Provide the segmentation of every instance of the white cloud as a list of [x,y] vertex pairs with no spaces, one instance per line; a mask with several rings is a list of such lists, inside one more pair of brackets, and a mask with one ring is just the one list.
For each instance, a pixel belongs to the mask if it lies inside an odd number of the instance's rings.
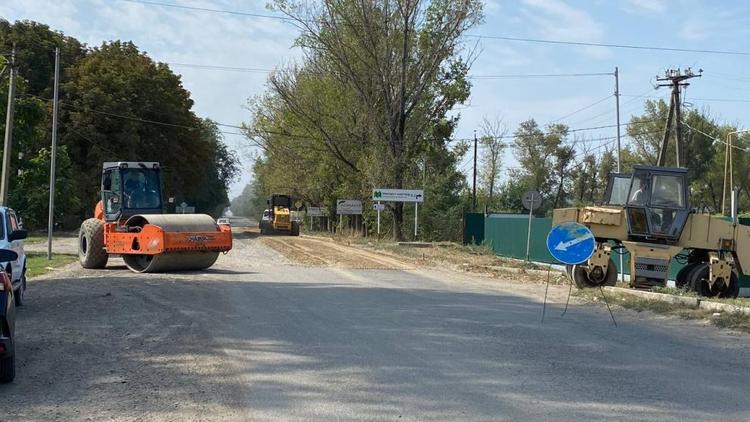
[[736,32],[745,33],[749,21],[746,14],[739,10],[731,10],[723,7],[716,9],[708,10],[700,9],[691,11],[692,13],[682,22],[678,34],[680,38],[690,41],[701,41],[713,38],[722,37],[727,35],[727,28],[734,28],[734,36],[740,35]]
[[646,14],[662,14],[666,12],[667,6],[666,0],[628,0],[624,5],[624,10],[631,13]]
[[[604,39],[605,27],[602,23],[598,22],[585,10],[573,7],[561,0],[524,0],[524,4],[529,7],[522,12],[528,21],[534,23],[539,34],[547,39],[556,40],[586,42],[598,42]],[[610,53],[607,48],[593,47],[588,47],[583,49],[587,54],[595,58],[609,57]]]

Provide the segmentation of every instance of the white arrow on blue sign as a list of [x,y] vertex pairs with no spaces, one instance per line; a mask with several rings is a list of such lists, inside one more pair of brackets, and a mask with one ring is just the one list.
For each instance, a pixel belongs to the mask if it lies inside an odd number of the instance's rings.
[[551,255],[560,262],[570,265],[580,264],[588,260],[595,250],[595,239],[593,233],[585,226],[581,224],[572,222],[566,222],[553,227],[547,237],[547,247]]

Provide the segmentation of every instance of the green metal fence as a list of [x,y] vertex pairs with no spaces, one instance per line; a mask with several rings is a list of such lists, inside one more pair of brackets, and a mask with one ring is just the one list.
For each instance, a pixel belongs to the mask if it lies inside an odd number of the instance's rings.
[[[526,243],[528,231],[528,215],[516,214],[490,214],[485,219],[485,241],[497,255],[522,259],[526,259]],[[546,249],[546,237],[551,228],[551,218],[532,218],[531,225],[531,236],[529,252],[529,259],[534,261],[551,263],[555,261]]]
[[485,233],[485,217],[483,213],[464,213],[463,240],[463,244],[483,244]]

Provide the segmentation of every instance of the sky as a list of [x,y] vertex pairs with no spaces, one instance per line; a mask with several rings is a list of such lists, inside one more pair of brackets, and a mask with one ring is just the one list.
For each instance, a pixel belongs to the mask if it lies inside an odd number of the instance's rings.
[[[703,76],[692,80],[683,104],[706,111],[721,121],[750,129],[750,45],[750,3],[745,1],[653,0],[486,0],[484,24],[469,31],[465,49],[479,52],[471,68],[473,86],[470,101],[451,112],[461,117],[455,138],[471,138],[484,118],[502,120],[512,134],[519,122],[532,118],[541,124],[561,122],[576,130],[579,148],[600,149],[614,147],[615,128],[587,129],[616,124],[613,75],[533,77],[527,75],[611,73],[619,67],[621,118],[625,123],[631,115],[640,113],[646,98],[670,98],[668,89],[654,90],[655,78],[669,68],[703,69]],[[231,126],[250,121],[247,102],[265,91],[268,70],[296,63],[303,54],[294,44],[296,29],[286,22],[247,14],[276,15],[266,7],[267,0],[147,0],[143,2],[123,0],[1,0],[0,17],[9,21],[30,20],[42,22],[93,47],[112,40],[131,40],[156,61],[169,63],[192,95],[196,114]],[[251,179],[252,156],[258,152],[251,143],[228,128],[224,140],[243,162],[243,175],[231,185],[230,197],[237,196]],[[479,35],[546,40],[741,52],[747,54],[719,54],[569,45],[475,37]],[[216,9],[242,13],[223,13],[146,4],[150,1],[199,8]],[[502,163],[506,170],[517,165],[509,148]],[[468,175],[471,171],[471,157],[467,156],[458,167]],[[199,66],[247,68],[240,70],[218,70]]]

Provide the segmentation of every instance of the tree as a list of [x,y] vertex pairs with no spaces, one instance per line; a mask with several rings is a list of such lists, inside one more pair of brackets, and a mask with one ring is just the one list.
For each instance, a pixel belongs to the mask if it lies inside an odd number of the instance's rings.
[[[17,177],[14,186],[9,195],[9,202],[20,212],[26,228],[33,230],[46,229],[48,221],[49,180],[51,154],[49,149],[42,148],[33,156],[26,158],[24,169]],[[78,198],[71,194],[75,179],[71,171],[71,162],[66,146],[60,146],[57,151],[56,164],[55,217],[55,221],[62,222],[66,220],[66,212],[79,205]]]
[[495,187],[499,186],[502,162],[502,157],[506,146],[505,139],[508,132],[508,128],[499,117],[492,121],[485,117],[481,125],[482,135],[479,141],[482,146],[482,158],[479,173],[480,186],[488,192],[488,199],[487,204],[490,208],[494,207],[494,199]]
[[[125,160],[157,160],[162,162],[166,193],[196,205],[202,212],[215,212],[227,203],[226,188],[237,172],[237,161],[224,144],[217,128],[193,115],[190,95],[166,64],[155,63],[132,43],[112,42],[90,50],[75,39],[36,22],[18,21],[12,24],[0,18],[0,47],[7,52],[16,44],[18,71],[10,195],[10,204],[16,208],[31,228],[42,228],[48,200],[43,194],[49,182],[49,150],[51,134],[54,50],[61,48],[61,71],[58,161],[58,194],[65,196],[56,199],[56,212],[76,227],[81,218],[92,214],[98,194],[102,161]],[[7,102],[7,84],[0,84],[0,101]],[[0,108],[0,130],[4,130],[6,107]]]
[[[318,7],[306,2],[277,0],[274,6],[293,20],[302,32],[296,43],[308,53],[307,65],[313,73],[332,78],[335,84],[354,94],[358,106],[353,109],[362,112],[362,133],[366,144],[363,148],[371,154],[367,163],[377,163],[377,176],[387,187],[404,188],[427,144],[424,134],[435,132],[430,128],[441,122],[452,107],[468,98],[469,86],[466,76],[471,59],[458,57],[462,50],[461,36],[482,20],[481,2],[477,0],[434,0],[429,3],[419,0],[382,0],[367,2],[354,2],[343,0],[325,0]],[[352,161],[339,154],[334,145],[343,147],[349,140],[322,135],[323,145],[338,159],[356,171]],[[393,237],[402,239],[403,203],[390,207],[393,215]],[[306,117],[297,107],[297,118]],[[279,95],[284,100],[290,103],[288,95]]]
[[511,177],[519,178],[522,184],[528,188],[537,190],[548,205],[545,208],[563,203],[566,198],[565,185],[567,181],[567,173],[575,155],[574,145],[565,144],[568,133],[567,126],[560,124],[549,125],[544,132],[533,118],[519,124],[514,136],[513,152],[521,167],[511,171]]
[[591,204],[600,199],[599,194],[603,189],[599,186],[598,173],[599,162],[595,154],[592,152],[584,150],[579,165],[573,168],[570,173],[570,177],[573,182],[571,192],[574,203],[580,205]]
[[160,161],[163,167],[164,189],[167,196],[175,197],[177,203],[184,201],[195,205],[199,211],[216,214],[229,202],[226,196],[227,185],[237,170],[237,164],[226,149],[214,125],[196,117],[191,110],[193,102],[178,77],[165,64],[155,63],[132,43],[115,41],[94,49],[69,71],[63,89],[66,94],[61,103],[61,144],[68,145],[73,161],[73,171],[81,177],[75,193],[83,201],[76,213],[81,216],[90,215],[98,198],[101,163],[105,161]]

